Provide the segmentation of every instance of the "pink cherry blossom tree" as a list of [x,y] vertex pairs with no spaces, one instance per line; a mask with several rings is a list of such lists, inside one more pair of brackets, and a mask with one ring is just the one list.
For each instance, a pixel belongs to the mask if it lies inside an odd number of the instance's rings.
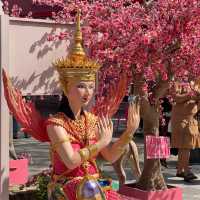
[[[74,21],[77,8],[80,8],[82,12],[84,43],[88,50],[88,54],[92,57],[99,60],[103,65],[99,77],[100,82],[97,96],[102,99],[111,86],[117,84],[122,73],[127,74],[128,78],[127,87],[132,81],[134,84],[134,94],[140,96],[141,102],[141,116],[144,121],[144,134],[158,136],[159,132],[160,104],[160,99],[167,94],[167,92],[174,80],[186,79],[190,80],[194,79],[200,75],[200,56],[200,0],[158,0],[150,1],[120,0],[116,1],[110,0],[89,1],[83,0],[77,0],[75,1],[58,1],[59,5],[63,7],[62,11],[52,14],[53,18],[58,22],[64,23]],[[166,189],[166,185],[160,169],[160,163],[159,159],[155,159],[149,160],[145,159],[143,172],[136,186],[145,190],[149,190]],[[67,33],[60,33],[60,36],[50,35],[48,40],[55,39],[64,39],[71,36]],[[54,5],[57,1],[48,1],[48,3]],[[44,1],[35,1],[35,3],[47,3]],[[97,102],[101,105],[102,101]]]
[[[84,44],[88,47],[90,56],[100,60],[103,64],[100,75],[99,96],[102,97],[108,85],[117,83],[120,73],[127,73],[130,78],[128,83],[134,81],[134,91],[135,95],[140,95],[141,99],[141,115],[144,121],[144,134],[159,136],[160,100],[166,93],[170,86],[170,83],[178,79],[194,79],[200,75],[199,59],[200,47],[200,26],[198,22],[200,18],[200,0],[160,0],[148,2],[137,2],[129,0],[125,1],[115,1],[109,0],[107,1],[81,1],[71,2],[64,5],[62,11],[54,15],[55,20],[63,22],[69,21],[73,21],[76,12],[76,8],[81,8],[82,12],[84,40]],[[160,164],[159,159],[149,160],[145,159],[143,172],[137,186],[142,189],[148,190],[165,189],[166,185],[160,170]]]

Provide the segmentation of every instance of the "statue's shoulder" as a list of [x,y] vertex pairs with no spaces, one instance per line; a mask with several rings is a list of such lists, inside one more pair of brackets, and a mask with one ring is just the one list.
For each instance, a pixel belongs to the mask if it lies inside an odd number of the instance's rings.
[[64,114],[65,113],[63,113],[60,112],[55,114],[51,115],[53,114],[49,115],[49,116],[46,121],[46,123],[45,121],[46,125],[59,125],[63,126],[63,125],[65,122],[66,118]]

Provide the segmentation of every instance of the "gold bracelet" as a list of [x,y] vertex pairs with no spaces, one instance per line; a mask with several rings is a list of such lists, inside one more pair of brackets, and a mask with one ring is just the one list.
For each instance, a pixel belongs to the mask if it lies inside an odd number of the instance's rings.
[[132,140],[133,136],[134,135],[127,134],[123,134],[121,138],[121,140],[123,144],[121,145],[125,146],[126,145]]
[[97,144],[93,144],[89,146],[88,145],[89,157],[91,158],[95,156],[96,156],[96,155],[98,152],[98,148]]
[[90,154],[88,148],[83,148],[79,150],[79,154],[81,158],[81,161],[84,162],[88,160],[90,156]]
[[71,141],[70,140],[70,139],[66,137],[66,138],[63,139],[58,141],[58,142],[53,143],[55,144],[51,144],[51,148],[53,152],[54,151],[63,143]]
[[121,153],[121,154],[125,152],[125,146],[121,147],[123,146],[119,146],[116,148],[117,152],[117,153]]

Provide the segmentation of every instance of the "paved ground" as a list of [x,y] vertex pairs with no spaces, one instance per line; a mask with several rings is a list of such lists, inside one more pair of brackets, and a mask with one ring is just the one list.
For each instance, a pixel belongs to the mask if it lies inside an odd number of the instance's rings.
[[[31,154],[32,158],[32,163],[31,163],[29,168],[31,176],[32,175],[41,172],[42,170],[47,168],[49,164],[48,144],[44,143],[38,143],[37,141],[33,140],[30,138],[22,138],[18,139],[15,139],[14,142],[17,154],[21,153],[26,152]],[[199,179],[194,181],[193,183],[186,183],[180,178],[178,178],[174,176],[176,172],[176,161],[177,157],[176,156],[172,156],[168,161],[169,167],[167,170],[166,168],[162,170],[167,183],[171,185],[174,185],[182,188],[183,190],[183,200],[200,200],[200,165],[194,165],[192,166],[194,173],[198,175]],[[114,180],[118,180],[117,179],[116,175],[111,166],[107,163],[102,167],[102,168],[105,174],[109,174]],[[143,165],[143,149],[142,138],[138,137],[135,139],[139,149],[141,168]],[[128,180],[126,181],[134,181],[133,175],[132,175],[130,167],[129,167],[127,163],[125,170],[126,169],[127,176]]]

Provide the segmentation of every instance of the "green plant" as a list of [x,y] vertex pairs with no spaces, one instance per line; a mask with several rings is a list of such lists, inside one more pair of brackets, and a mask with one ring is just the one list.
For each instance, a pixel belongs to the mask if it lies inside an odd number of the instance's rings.
[[50,175],[46,174],[40,174],[37,178],[37,189],[35,193],[36,199],[39,200],[48,200],[48,194],[47,187],[50,181],[51,180]]

